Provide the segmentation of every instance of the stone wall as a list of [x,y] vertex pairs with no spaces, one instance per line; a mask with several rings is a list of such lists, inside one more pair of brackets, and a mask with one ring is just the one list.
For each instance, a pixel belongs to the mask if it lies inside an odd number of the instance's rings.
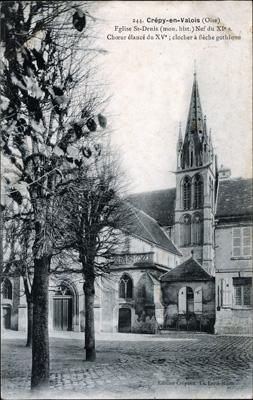
[[253,325],[252,310],[246,309],[239,309],[223,308],[216,312],[215,334],[246,334],[253,335]]
[[[160,283],[154,278],[150,277],[146,269],[137,269],[125,268],[123,269],[115,270],[107,277],[103,277],[102,282],[101,319],[101,330],[107,332],[118,332],[119,310],[123,308],[129,309],[131,313],[131,332],[146,333],[148,329],[153,334],[153,320],[156,319],[156,314],[163,307],[158,298],[157,291],[155,288],[160,287]],[[130,299],[119,298],[119,283],[121,276],[126,272],[131,278],[133,282],[133,297]],[[152,270],[152,275],[158,277],[161,273],[155,270]]]
[[234,223],[218,224],[215,234],[216,244],[216,314],[215,333],[220,334],[252,334],[253,329],[252,312],[252,306],[239,306],[235,304],[235,288],[233,285],[233,278],[248,278],[252,277],[252,257],[233,257],[232,246],[232,227],[249,226],[249,223]]
[[[201,282],[197,281],[193,282],[162,282],[162,287],[163,303],[165,311],[164,316],[164,328],[198,330],[210,332],[213,332],[213,328],[215,320],[215,285],[214,280]],[[190,287],[194,291],[201,286],[202,290],[202,312],[194,312],[194,308],[187,314],[179,314],[178,303],[178,291],[184,287]]]

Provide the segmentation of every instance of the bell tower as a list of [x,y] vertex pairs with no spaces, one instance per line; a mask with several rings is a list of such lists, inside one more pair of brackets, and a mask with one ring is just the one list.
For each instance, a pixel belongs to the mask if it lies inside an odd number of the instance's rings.
[[177,147],[176,193],[175,222],[175,241],[185,259],[193,255],[206,270],[210,274],[214,275],[214,219],[216,198],[217,162],[212,143],[211,134],[211,130],[208,135],[206,116],[203,116],[201,105],[196,72],[194,72],[193,84],[189,110],[184,137],[182,135],[182,128],[180,123]]

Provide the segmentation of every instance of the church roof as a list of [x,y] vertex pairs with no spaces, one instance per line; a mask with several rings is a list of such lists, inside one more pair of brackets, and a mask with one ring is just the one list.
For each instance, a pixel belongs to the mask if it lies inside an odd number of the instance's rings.
[[[221,181],[219,182],[218,199],[216,215],[217,218],[227,217],[239,217],[244,215],[249,216],[253,215],[252,200],[252,180],[239,178],[240,179],[232,179]],[[169,189],[139,193],[130,195],[128,199],[134,206],[144,211],[157,221],[162,226],[172,226],[174,223],[175,201],[176,195],[176,188]]]
[[128,199],[135,207],[142,210],[153,218],[162,226],[170,226],[174,224],[174,214],[176,194],[176,188],[172,188],[170,189],[160,190],[148,192],[139,193],[130,195]]
[[160,281],[164,282],[187,281],[206,281],[211,280],[214,278],[206,272],[196,260],[192,257],[187,260],[170,271],[164,274],[160,277]]
[[176,247],[170,239],[161,228],[157,221],[143,211],[134,207],[134,206],[129,203],[125,204],[129,207],[128,212],[128,218],[129,220],[126,229],[129,233],[154,244],[172,253],[177,255],[181,255],[180,251]]

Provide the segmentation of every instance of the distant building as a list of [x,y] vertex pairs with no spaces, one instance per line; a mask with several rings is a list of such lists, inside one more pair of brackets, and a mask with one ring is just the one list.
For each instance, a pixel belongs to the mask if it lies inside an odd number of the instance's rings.
[[[158,324],[166,328],[199,330],[221,334],[232,333],[252,333],[252,179],[232,179],[229,168],[222,167],[218,170],[216,157],[212,143],[211,132],[207,130],[207,121],[202,111],[196,73],[194,79],[184,138],[180,126],[177,147],[176,188],[130,195],[128,201],[132,206],[132,225],[128,232],[121,232],[125,244],[119,246],[110,275],[97,277],[95,308],[96,331],[145,332],[154,332]],[[78,277],[66,275],[57,280],[52,278],[50,283],[49,324],[51,329],[62,330],[84,330],[85,323],[84,310],[83,281]],[[10,280],[4,281],[2,293],[3,326],[8,329],[26,329],[26,309],[25,298],[22,294],[22,282]]]
[[[185,326],[187,320],[181,316],[188,313],[187,318],[191,318],[191,324],[200,330],[201,314],[205,325],[210,327],[214,322],[214,314],[216,319],[214,329],[216,333],[252,333],[252,217],[253,213],[252,204],[252,179],[232,179],[230,169],[223,166],[218,170],[217,165],[217,159],[212,144],[211,133],[207,131],[206,117],[202,115],[197,79],[195,73],[185,135],[183,139],[180,125],[177,149],[176,188],[137,194],[130,196],[130,201],[138,208],[143,210],[154,218],[167,233],[183,255],[183,264],[161,277],[165,315],[164,323],[170,327],[177,326],[179,322]],[[202,297],[203,306],[199,309],[197,288]],[[214,283],[214,276],[216,281],[215,288],[215,299],[211,287]],[[209,274],[209,281],[205,273]],[[208,309],[204,310],[209,303]]]
[[216,216],[215,238],[216,288],[216,331],[219,333],[248,333],[252,332],[253,325],[252,316],[252,188],[250,180],[232,179],[220,181],[218,202],[217,207],[219,211]]

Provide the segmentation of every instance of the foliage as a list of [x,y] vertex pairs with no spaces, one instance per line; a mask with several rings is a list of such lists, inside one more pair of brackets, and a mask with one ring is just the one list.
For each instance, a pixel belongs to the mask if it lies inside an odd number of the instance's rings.
[[139,318],[136,316],[132,329],[133,334],[134,333],[138,333],[155,334],[157,333],[159,325],[157,321],[156,320],[155,316],[152,316],[151,318],[148,316],[144,316],[144,318]]

